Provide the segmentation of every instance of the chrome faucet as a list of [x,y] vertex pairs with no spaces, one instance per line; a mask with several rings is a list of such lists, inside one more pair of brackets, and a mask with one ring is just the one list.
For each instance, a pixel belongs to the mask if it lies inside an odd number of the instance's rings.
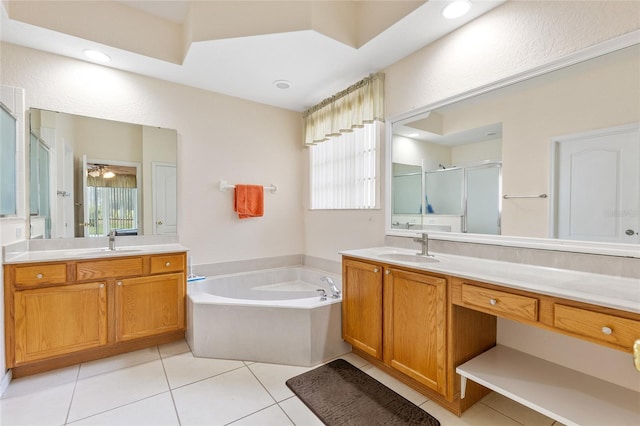
[[331,277],[326,276],[322,276],[324,277],[321,277],[321,280],[328,283],[331,289],[332,293],[332,298],[338,298],[341,296],[341,292],[337,287]]
[[428,233],[422,233],[420,238],[414,238],[413,240],[416,242],[421,243],[421,252],[416,254],[429,257],[433,257],[435,256],[429,254],[428,249],[428,244],[429,242],[428,237]]
[[320,301],[326,301],[327,299],[327,297],[325,289],[320,288],[315,291],[321,292],[320,299]]
[[112,251],[116,250],[116,234],[115,230],[111,230],[108,235],[109,241],[108,250]]

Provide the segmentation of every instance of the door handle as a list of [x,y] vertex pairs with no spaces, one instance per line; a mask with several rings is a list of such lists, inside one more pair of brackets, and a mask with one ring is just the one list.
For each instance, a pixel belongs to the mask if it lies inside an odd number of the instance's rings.
[[631,236],[635,235],[637,233],[632,229],[627,229],[625,232],[626,235]]
[[155,223],[158,225],[163,225],[163,222],[160,220],[159,220]]

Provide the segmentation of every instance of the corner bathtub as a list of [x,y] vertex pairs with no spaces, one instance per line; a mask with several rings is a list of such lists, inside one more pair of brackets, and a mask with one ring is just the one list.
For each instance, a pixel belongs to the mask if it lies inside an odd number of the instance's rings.
[[[324,272],[301,267],[292,267],[256,271],[238,274],[218,276],[188,283],[187,314],[188,327],[187,340],[195,356],[303,366],[312,366],[349,352],[352,348],[341,339],[341,298],[333,299],[328,285],[320,279],[324,276],[330,276],[341,289],[341,278]],[[327,300],[321,302],[319,287],[326,290]]]

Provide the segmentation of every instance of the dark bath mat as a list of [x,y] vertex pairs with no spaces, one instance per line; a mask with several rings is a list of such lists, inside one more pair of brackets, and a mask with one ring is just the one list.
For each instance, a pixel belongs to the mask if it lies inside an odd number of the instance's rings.
[[286,385],[328,426],[347,425],[351,426],[360,425],[364,426],[379,425],[416,425],[439,426],[440,422],[429,414],[343,359],[339,359],[292,378],[286,381]]

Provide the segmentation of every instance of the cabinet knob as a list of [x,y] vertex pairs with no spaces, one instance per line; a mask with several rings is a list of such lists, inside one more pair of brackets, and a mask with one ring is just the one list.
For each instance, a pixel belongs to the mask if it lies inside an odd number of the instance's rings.
[[170,262],[166,262],[165,265],[167,267],[168,267],[172,264]]
[[490,305],[495,306],[497,304],[497,300],[492,298],[489,301]]
[[374,268],[373,271],[374,273],[378,273],[379,271],[379,269],[378,268]]
[[102,282],[99,286],[99,288],[104,288],[105,286],[104,282],[103,284]]
[[37,279],[41,279],[43,278],[43,274],[42,273],[38,273],[36,276]]
[[391,271],[390,270],[386,270],[385,273],[386,275],[390,275],[391,273]]
[[612,329],[610,327],[604,326],[601,330],[603,334],[607,335],[611,335],[612,333]]
[[117,284],[118,286],[122,286],[122,281],[118,281]]

